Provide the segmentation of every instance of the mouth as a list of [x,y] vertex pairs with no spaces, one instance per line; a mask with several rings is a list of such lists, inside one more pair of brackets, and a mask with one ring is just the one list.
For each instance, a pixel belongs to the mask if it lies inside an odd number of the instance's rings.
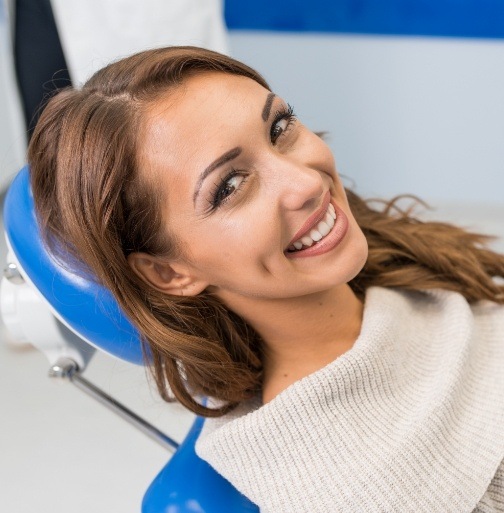
[[337,246],[345,236],[348,229],[348,219],[344,212],[336,205],[331,202],[330,194],[328,192],[320,209],[309,218],[303,226],[296,234],[285,252],[286,256],[293,258],[318,255],[326,252]]

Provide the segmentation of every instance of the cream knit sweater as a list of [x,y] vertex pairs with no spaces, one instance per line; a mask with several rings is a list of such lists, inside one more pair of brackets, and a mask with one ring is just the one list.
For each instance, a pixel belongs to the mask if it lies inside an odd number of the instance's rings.
[[293,384],[263,407],[258,400],[252,401],[220,419],[207,420],[196,446],[197,453],[267,513],[397,512],[428,513],[504,512],[504,373],[504,308],[489,302],[482,302],[471,307],[459,294],[440,290],[424,293],[372,288],[367,292],[361,333],[352,349],[325,367]]

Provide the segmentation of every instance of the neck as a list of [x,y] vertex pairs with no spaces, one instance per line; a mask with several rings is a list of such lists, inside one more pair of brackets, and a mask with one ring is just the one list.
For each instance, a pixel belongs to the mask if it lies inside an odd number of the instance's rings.
[[245,298],[237,304],[233,301],[233,310],[244,318],[260,335],[264,343],[264,364],[263,401],[267,402],[294,382],[323,367],[351,348],[361,330],[363,305],[347,284],[318,293],[296,298],[257,301],[251,298]]

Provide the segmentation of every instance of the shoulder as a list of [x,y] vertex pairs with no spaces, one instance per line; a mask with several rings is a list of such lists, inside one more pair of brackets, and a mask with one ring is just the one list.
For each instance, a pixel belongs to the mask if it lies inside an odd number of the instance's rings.
[[483,300],[475,302],[469,302],[461,293],[445,289],[436,288],[424,290],[415,290],[400,288],[371,287],[366,294],[366,305],[368,309],[373,310],[377,308],[382,310],[384,305],[393,308],[399,308],[405,310],[410,310],[419,313],[440,313],[444,311],[458,312],[461,314],[471,313],[473,317],[491,318],[500,319],[504,314],[504,305],[487,300]]

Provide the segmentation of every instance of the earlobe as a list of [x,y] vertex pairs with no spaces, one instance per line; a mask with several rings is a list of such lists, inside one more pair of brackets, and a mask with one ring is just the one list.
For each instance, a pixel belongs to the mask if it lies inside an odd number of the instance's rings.
[[133,253],[128,256],[128,262],[133,271],[145,282],[154,288],[167,294],[185,296],[195,296],[204,290],[208,284],[194,276],[187,267],[179,263],[169,263],[151,255],[144,253]]

